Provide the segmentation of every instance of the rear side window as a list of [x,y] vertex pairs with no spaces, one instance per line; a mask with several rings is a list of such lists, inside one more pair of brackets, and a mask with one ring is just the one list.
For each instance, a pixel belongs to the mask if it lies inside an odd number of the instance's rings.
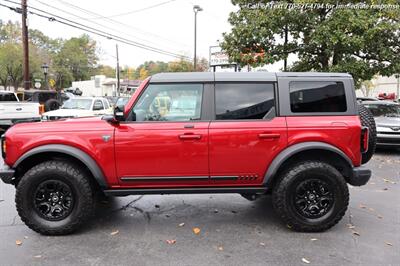
[[274,85],[271,83],[223,83],[219,84],[216,84],[215,90],[216,120],[232,120],[255,119],[262,119],[266,117],[268,113],[274,111]]
[[294,113],[320,113],[343,112],[347,112],[347,106],[344,86],[342,82],[318,81],[294,81],[289,84],[290,96],[290,101],[291,111]]

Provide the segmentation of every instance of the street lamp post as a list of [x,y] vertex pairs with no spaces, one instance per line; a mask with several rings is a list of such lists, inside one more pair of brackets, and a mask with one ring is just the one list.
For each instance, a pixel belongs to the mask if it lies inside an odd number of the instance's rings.
[[44,63],[41,67],[43,71],[45,80],[45,89],[49,89],[48,88],[47,76],[49,67],[47,64],[47,63]]
[[197,13],[204,10],[198,5],[195,5],[193,6],[194,16],[195,14],[194,19],[194,71],[198,70],[197,69]]

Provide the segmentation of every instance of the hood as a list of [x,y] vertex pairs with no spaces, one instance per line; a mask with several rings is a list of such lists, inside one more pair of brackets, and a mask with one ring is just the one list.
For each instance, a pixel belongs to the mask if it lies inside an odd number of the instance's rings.
[[376,117],[374,118],[377,126],[390,127],[400,127],[400,117]]
[[56,110],[43,113],[42,115],[44,116],[48,116],[53,117],[53,116],[60,117],[85,117],[92,116],[96,115],[92,112],[94,111],[87,110],[73,109],[60,109]]
[[113,128],[111,124],[104,120],[103,121],[101,116],[99,117],[77,118],[64,119],[53,121],[38,122],[20,123],[13,126],[7,130],[6,134],[27,133],[43,133],[45,134],[57,132],[67,132],[98,131],[109,130]]

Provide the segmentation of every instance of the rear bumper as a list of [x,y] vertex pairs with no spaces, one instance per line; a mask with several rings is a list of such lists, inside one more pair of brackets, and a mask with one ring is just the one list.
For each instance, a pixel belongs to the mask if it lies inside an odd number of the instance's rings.
[[13,182],[15,171],[15,170],[10,168],[7,166],[2,166],[4,167],[0,169],[0,178],[4,183],[8,184],[12,184]]
[[360,166],[361,167],[357,167],[353,168],[352,172],[352,176],[349,178],[348,182],[350,185],[357,186],[362,186],[366,184],[369,180],[372,174],[370,169]]
[[377,140],[377,146],[386,147],[400,147],[400,134],[394,135],[396,134],[389,134],[391,135],[385,134],[380,134],[378,131]]

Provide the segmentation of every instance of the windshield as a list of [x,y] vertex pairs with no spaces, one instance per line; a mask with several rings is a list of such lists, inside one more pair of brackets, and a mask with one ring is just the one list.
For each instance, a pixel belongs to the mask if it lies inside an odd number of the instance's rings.
[[77,99],[73,98],[75,99],[70,99],[65,102],[61,108],[64,109],[75,109],[86,110],[90,110],[92,102],[92,100],[90,99]]
[[126,105],[129,100],[129,98],[125,97],[121,97],[120,99],[119,97],[116,103],[116,106],[122,105]]
[[369,105],[365,105],[372,113],[374,117],[400,117],[400,105],[379,104],[371,104]]

